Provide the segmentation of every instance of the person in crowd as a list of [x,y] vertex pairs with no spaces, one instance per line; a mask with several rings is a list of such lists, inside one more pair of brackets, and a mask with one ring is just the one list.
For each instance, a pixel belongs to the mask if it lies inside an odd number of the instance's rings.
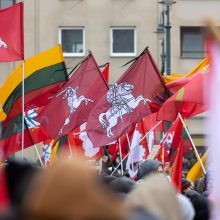
[[186,158],[183,159],[182,174],[182,178],[186,178],[187,175],[190,169],[190,163],[188,159]]
[[23,205],[23,220],[67,220],[71,219],[82,220],[120,220],[124,219],[125,210],[123,209],[121,201],[112,194],[104,189],[97,177],[98,175],[87,166],[81,162],[76,160],[72,161],[58,162],[57,164],[40,174],[33,183]]
[[193,189],[193,183],[191,181],[184,178],[182,178],[182,193],[184,194],[188,191]]
[[177,196],[178,201],[181,209],[182,216],[184,220],[193,220],[195,215],[195,211],[191,202],[187,197],[183,195],[178,193]]
[[125,205],[129,206],[131,210],[134,209],[141,209],[153,216],[159,220],[182,220],[181,210],[177,199],[175,190],[169,182],[166,177],[159,175],[155,173],[152,173],[148,175],[138,184],[135,187],[127,196],[125,203]]
[[195,183],[194,190],[201,194],[206,190],[206,187],[205,178],[203,177],[199,178],[198,178]]
[[190,190],[185,193],[185,196],[189,198],[192,203],[195,210],[195,215],[194,220],[208,220],[210,215],[210,203],[208,199],[201,195],[197,192],[193,190]]
[[137,174],[136,181],[138,181],[142,179],[148,175],[152,173],[163,173],[163,167],[162,163],[156,160],[148,159],[150,160],[145,160],[141,165],[139,169]]
[[135,182],[131,179],[127,177],[123,176],[121,177],[117,177],[112,181],[111,182],[109,185],[109,187],[113,192],[117,193],[121,193],[126,194],[130,192],[134,188],[135,184]]

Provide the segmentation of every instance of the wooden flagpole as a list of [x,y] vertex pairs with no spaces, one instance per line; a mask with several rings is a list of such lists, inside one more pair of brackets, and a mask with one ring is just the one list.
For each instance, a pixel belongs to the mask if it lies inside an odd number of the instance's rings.
[[178,113],[178,115],[181,121],[188,136],[193,147],[197,160],[199,161],[204,174],[206,174],[206,171],[201,159],[196,148],[194,143],[188,130],[180,113]]
[[131,150],[131,144],[127,133],[126,132],[126,136],[129,147],[129,151],[130,149],[129,153],[131,156],[131,162],[132,164],[131,163],[132,169],[132,174],[134,170],[133,161],[133,156]]
[[[137,147],[142,140],[153,130],[159,125],[161,125],[159,124],[163,121],[162,120],[160,121],[152,128],[143,136],[140,140],[130,151],[134,150],[135,148],[136,147]],[[114,174],[120,165],[121,164],[118,164],[115,169],[111,174],[111,176]],[[123,158],[122,162],[128,157],[129,153]]]
[[69,141],[69,138],[67,136],[69,149],[70,151],[70,155],[73,160],[73,154],[71,145]]
[[34,143],[34,147],[37,154],[42,167],[45,168],[44,164],[43,163],[38,150],[35,144]]
[[[164,144],[164,140],[163,138],[162,151],[162,163],[164,168],[165,166],[165,149],[163,148],[165,148]],[[163,135],[164,137],[164,133],[163,131]]]

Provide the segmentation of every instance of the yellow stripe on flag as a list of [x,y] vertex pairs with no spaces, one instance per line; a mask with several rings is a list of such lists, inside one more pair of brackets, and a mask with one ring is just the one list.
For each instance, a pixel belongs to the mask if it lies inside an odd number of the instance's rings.
[[[64,60],[61,47],[60,45],[56,45],[56,46],[39,54],[24,61],[24,76],[25,78],[29,76],[35,72],[36,71],[55,64],[59,63],[64,62]],[[9,76],[6,80],[2,87],[0,89],[0,105],[4,106],[4,104],[7,99],[17,86],[21,83],[22,79],[22,64],[20,64]],[[1,117],[1,112],[0,114],[0,119]]]
[[50,161],[52,165],[56,162],[58,158],[57,157],[57,150],[59,145],[59,141],[58,140],[52,149],[51,154]]
[[198,72],[198,71],[203,69],[203,68],[207,67],[207,66],[209,63],[209,61],[207,57],[205,57],[200,63],[189,72],[185,75],[183,76],[179,74],[175,73],[172,74],[167,76],[165,75],[163,76],[165,83],[169,83],[181,78],[187,78]]
[[[198,178],[203,176],[203,171],[202,169],[199,161],[198,160],[190,170],[188,174],[187,175],[186,179],[190,180],[194,182],[198,179]],[[206,165],[207,153],[207,151],[201,158],[203,164]]]
[[201,70],[206,67],[209,63],[209,61],[207,57],[205,57],[197,66],[184,76],[186,78],[187,78],[198,72],[200,70]]

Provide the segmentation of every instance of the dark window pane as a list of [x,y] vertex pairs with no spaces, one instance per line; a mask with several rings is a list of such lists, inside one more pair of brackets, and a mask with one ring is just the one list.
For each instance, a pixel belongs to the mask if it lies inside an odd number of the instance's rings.
[[63,29],[62,32],[62,48],[64,53],[83,53],[83,30],[78,29],[72,30]]
[[10,6],[14,4],[15,2],[15,0],[0,0],[0,6],[1,8],[5,8]]
[[123,29],[125,30],[119,29],[113,29],[113,53],[134,53],[134,30],[132,29]]
[[199,58],[204,57],[204,37],[202,28],[198,27],[182,27],[181,30],[181,56],[184,57],[195,58]]

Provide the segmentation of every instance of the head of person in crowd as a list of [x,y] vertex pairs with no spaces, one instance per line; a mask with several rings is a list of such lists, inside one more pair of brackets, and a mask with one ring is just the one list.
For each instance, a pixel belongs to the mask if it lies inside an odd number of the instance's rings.
[[135,184],[135,182],[131,179],[127,177],[123,176],[124,177],[117,177],[112,181],[111,182],[109,185],[109,187],[113,192],[117,193],[121,193],[126,194],[130,192],[134,188]]
[[145,160],[141,165],[138,171],[136,181],[140,180],[141,179],[142,179],[148,175],[152,173],[163,173],[163,167],[162,163],[156,160],[151,160],[151,159],[149,160]]
[[33,164],[25,161],[21,161],[9,160],[5,166],[5,175],[7,182],[9,197],[12,209],[19,215],[19,214],[21,210],[21,204],[22,204],[30,186],[35,176],[39,171],[39,169]]
[[198,178],[195,183],[194,188],[194,190],[201,194],[206,190],[206,185],[205,178],[203,177],[199,178]]
[[190,200],[191,201],[195,211],[195,215],[194,220],[208,220],[210,215],[210,204],[208,199],[201,195],[197,192],[193,190],[191,190],[185,193],[185,194]]
[[190,181],[184,178],[182,178],[182,192],[183,194],[187,192],[188,191],[193,189],[193,183]]
[[181,209],[182,216],[184,220],[193,220],[195,215],[195,211],[193,206],[191,202],[187,197],[182,194],[177,194],[177,198]]
[[190,163],[188,159],[186,158],[184,158],[183,162],[182,173],[182,177],[185,178],[186,178],[187,175],[190,169]]
[[128,206],[130,206],[130,210],[137,209],[137,208],[142,209],[159,220],[182,220],[181,210],[176,197],[176,192],[172,185],[169,182],[166,177],[153,173],[144,178],[140,183],[136,184],[135,188],[128,194],[125,203]]
[[88,220],[113,220],[111,219],[119,220],[123,219],[123,213],[125,213],[121,204],[121,201],[112,194],[104,189],[94,172],[87,166],[81,162],[74,159],[74,161],[67,161],[59,162],[55,165],[42,173],[37,177],[30,190],[25,201],[23,210],[23,219],[30,220],[63,220],[67,219]]

